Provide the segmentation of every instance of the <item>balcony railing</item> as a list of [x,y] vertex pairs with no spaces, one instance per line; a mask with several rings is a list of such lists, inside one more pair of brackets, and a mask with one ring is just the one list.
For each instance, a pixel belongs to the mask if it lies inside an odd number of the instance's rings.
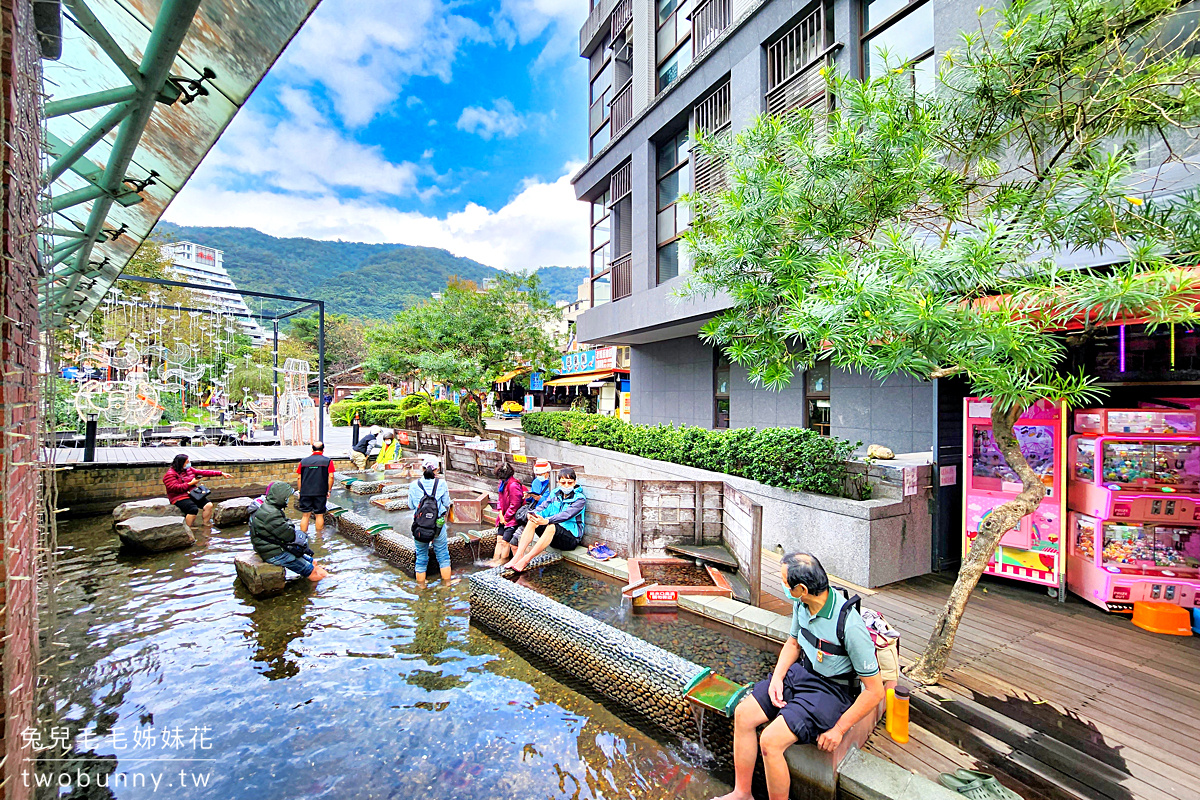
[[611,137],[614,138],[631,122],[633,115],[632,81],[630,81],[616,94],[611,103]]
[[611,32],[613,40],[633,21],[633,5],[632,0],[618,0],[613,11]]
[[599,0],[591,10],[588,17],[580,31],[580,56],[586,56],[591,49],[591,45],[601,28],[610,24],[611,16],[615,4],[614,0]]
[[611,270],[612,285],[611,292],[613,301],[628,297],[632,292],[632,263],[631,254],[627,254],[620,257],[613,262]]
[[829,49],[826,45],[825,8],[820,4],[778,41],[767,48],[768,86],[766,101],[768,113],[776,115],[806,106],[819,106],[825,99],[825,81],[819,69],[827,60]]
[[718,38],[721,33],[731,24],[731,5],[730,0],[702,0],[696,7],[691,16],[693,53],[698,54]]

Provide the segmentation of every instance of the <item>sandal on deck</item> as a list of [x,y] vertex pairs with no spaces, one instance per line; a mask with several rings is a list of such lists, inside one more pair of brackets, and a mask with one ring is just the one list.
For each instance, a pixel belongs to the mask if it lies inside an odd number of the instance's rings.
[[1021,796],[1001,784],[993,775],[975,770],[959,769],[953,774],[959,779],[967,782],[976,781],[980,782],[993,800],[1024,800]]
[[944,786],[955,791],[969,800],[995,800],[994,796],[984,787],[983,781],[977,779],[965,780],[948,773],[940,773],[938,780]]

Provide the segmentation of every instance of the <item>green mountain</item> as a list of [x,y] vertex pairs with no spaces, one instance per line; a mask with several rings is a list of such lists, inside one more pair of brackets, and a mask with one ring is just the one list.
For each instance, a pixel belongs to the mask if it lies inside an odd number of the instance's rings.
[[[251,228],[182,226],[162,221],[156,231],[175,241],[191,241],[224,251],[224,267],[240,289],[325,300],[327,313],[341,313],[356,317],[388,318],[403,308],[444,288],[452,276],[481,283],[502,271],[467,258],[454,256],[444,249],[398,244],[382,244],[273,237]],[[577,285],[584,279],[586,267],[543,267],[536,272],[553,300],[575,300]],[[263,307],[274,308],[267,300]]]

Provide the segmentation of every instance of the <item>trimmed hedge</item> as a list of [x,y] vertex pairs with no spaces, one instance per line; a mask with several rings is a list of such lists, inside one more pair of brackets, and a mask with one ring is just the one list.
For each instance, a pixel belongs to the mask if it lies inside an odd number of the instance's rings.
[[430,404],[426,395],[413,394],[396,401],[364,402],[347,400],[332,404],[330,408],[330,415],[333,426],[349,426],[357,412],[362,426],[376,425],[393,428],[405,428],[407,417],[416,416],[422,423],[452,428],[466,427],[455,402],[448,400],[439,400]]
[[529,412],[522,417],[522,427],[525,433],[743,477],[776,487],[839,496],[846,496],[847,462],[859,444],[820,435],[812,430],[796,428],[713,430],[688,426],[628,424],[616,418],[573,412]]

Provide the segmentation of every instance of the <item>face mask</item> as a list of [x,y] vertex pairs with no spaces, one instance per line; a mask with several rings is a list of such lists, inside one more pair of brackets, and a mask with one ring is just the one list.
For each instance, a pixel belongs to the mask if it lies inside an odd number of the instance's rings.
[[183,470],[185,471],[189,469],[190,467],[190,462],[186,462],[183,466]]

